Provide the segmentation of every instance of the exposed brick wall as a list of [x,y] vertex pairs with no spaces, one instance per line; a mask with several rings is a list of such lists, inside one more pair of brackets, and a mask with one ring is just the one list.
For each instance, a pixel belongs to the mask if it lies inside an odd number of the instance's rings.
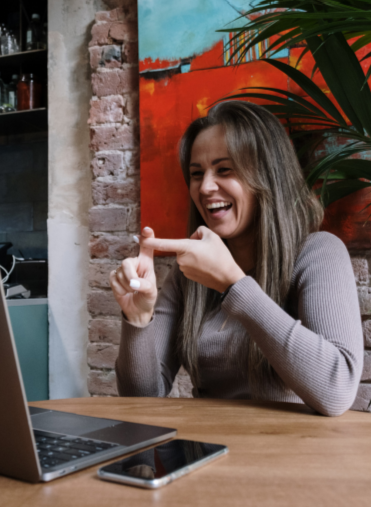
[[[123,8],[97,13],[89,49],[92,72],[92,85],[93,95],[90,112],[91,148],[94,154],[91,165],[93,178],[92,187],[93,206],[90,212],[90,252],[91,258],[89,276],[90,290],[88,305],[91,318],[89,331],[88,362],[91,369],[88,381],[89,390],[92,395],[117,395],[114,366],[120,339],[120,310],[113,297],[108,280],[109,272],[117,267],[123,258],[137,254],[137,246],[132,240],[132,235],[140,232],[140,199],[138,119],[138,54],[136,8],[136,0],[128,1]],[[357,399],[353,408],[360,410],[370,410],[371,390],[371,287],[370,280],[371,252],[351,251],[353,267],[357,283],[363,323],[365,342],[365,364]],[[178,375],[171,396],[191,397],[191,385],[186,373],[183,369]],[[160,289],[173,261],[170,257],[156,259],[157,282]]]
[[371,411],[371,283],[370,275],[371,271],[371,251],[352,251],[351,254],[353,268],[357,285],[361,312],[363,324],[365,353],[364,354],[364,367],[357,398],[353,406],[355,410]]
[[[139,234],[141,227],[140,218],[139,139],[138,130],[139,113],[138,102],[138,55],[136,3],[127,1],[125,7],[106,12],[98,12],[92,31],[92,39],[89,46],[93,96],[90,109],[91,149],[94,155],[91,163],[92,177],[92,194],[93,206],[90,211],[90,260],[89,275],[90,293],[88,299],[88,307],[91,319],[89,329],[88,362],[90,369],[88,384],[91,395],[110,396],[117,395],[114,365],[120,340],[120,309],[115,301],[109,286],[109,274],[125,257],[137,255],[139,249],[132,239],[133,234]],[[187,374],[181,370],[176,380],[171,396],[190,397],[191,387]],[[174,259],[170,258],[160,258],[155,261],[157,284],[160,289]]]

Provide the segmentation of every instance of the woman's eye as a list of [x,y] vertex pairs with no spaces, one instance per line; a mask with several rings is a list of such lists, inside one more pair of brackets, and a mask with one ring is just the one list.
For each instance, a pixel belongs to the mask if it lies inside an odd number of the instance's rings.
[[190,173],[190,176],[194,178],[195,177],[201,177],[203,175],[202,171],[194,171]]
[[224,174],[225,173],[232,171],[232,169],[228,167],[220,167],[222,168],[218,168],[218,173]]

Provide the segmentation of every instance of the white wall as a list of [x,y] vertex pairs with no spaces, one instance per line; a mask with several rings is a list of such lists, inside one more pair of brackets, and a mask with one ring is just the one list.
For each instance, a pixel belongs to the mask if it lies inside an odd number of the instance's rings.
[[48,58],[49,76],[49,205],[48,224],[50,352],[49,369],[50,395],[51,399],[84,396],[88,395],[86,382],[88,370],[86,355],[88,339],[88,315],[86,301],[88,285],[88,211],[91,204],[91,189],[88,117],[89,101],[91,97],[88,44],[90,39],[90,31],[96,11],[107,10],[101,0],[48,0],[49,20],[49,54]]

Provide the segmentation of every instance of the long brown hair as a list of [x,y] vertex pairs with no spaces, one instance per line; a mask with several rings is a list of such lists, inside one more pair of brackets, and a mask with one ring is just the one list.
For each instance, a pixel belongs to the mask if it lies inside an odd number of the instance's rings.
[[[256,260],[255,275],[256,281],[267,295],[280,306],[284,305],[289,289],[295,260],[309,233],[318,231],[323,219],[323,210],[315,195],[307,186],[293,147],[283,127],[277,119],[263,107],[244,101],[226,101],[218,104],[211,109],[206,117],[200,118],[191,123],[181,140],[180,147],[180,160],[184,178],[189,188],[190,181],[189,167],[193,143],[201,131],[213,126],[220,125],[224,130],[229,155],[234,164],[237,175],[255,194],[257,201],[257,209],[255,221]],[[198,352],[197,345],[203,322],[208,312],[218,304],[218,293],[183,277],[184,309],[179,334],[180,338],[179,349],[182,362],[189,373],[195,387],[200,384],[200,376],[197,361]],[[265,383],[284,386],[256,344],[251,340],[244,355],[250,388],[254,396],[263,395]],[[191,200],[187,234],[191,235],[200,225],[206,225],[194,203]]]

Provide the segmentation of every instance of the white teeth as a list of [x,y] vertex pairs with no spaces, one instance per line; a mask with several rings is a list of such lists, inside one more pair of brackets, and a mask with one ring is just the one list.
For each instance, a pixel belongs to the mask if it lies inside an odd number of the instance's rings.
[[232,203],[226,202],[217,202],[215,203],[207,204],[206,207],[208,209],[212,209],[224,207],[229,205]]

